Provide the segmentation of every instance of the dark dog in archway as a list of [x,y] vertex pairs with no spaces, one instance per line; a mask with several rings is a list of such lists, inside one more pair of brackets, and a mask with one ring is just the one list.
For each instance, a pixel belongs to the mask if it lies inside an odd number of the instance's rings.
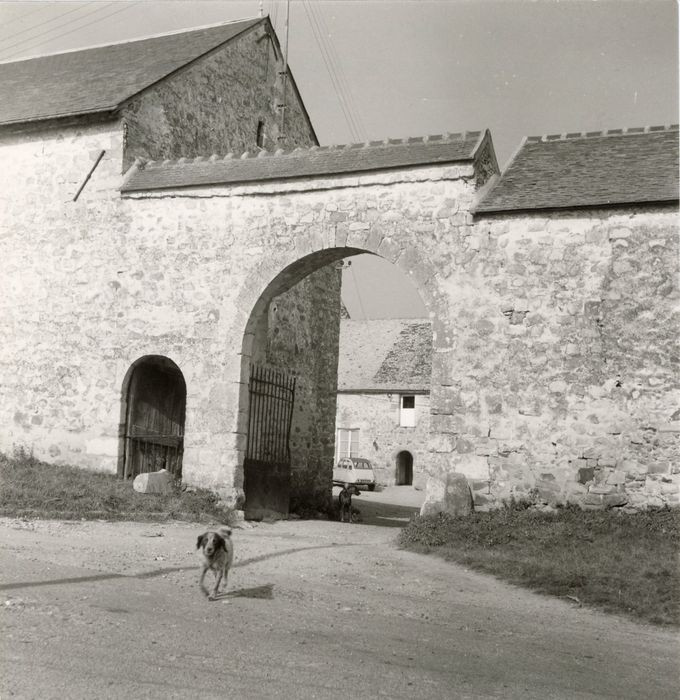
[[345,483],[343,488],[339,493],[338,500],[340,508],[340,521],[344,522],[345,518],[345,514],[347,514],[348,522],[352,523],[352,511],[351,500],[353,495],[357,496],[360,495],[360,491],[355,485],[351,484]]

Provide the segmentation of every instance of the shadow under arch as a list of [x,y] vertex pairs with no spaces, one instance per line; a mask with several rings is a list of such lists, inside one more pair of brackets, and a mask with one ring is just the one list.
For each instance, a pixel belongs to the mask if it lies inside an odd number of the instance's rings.
[[[240,308],[244,310],[251,309],[243,327],[241,350],[238,408],[236,431],[237,442],[234,487],[241,490],[245,500],[246,517],[256,519],[267,516],[267,507],[258,508],[262,515],[253,515],[249,505],[252,499],[252,466],[249,450],[254,437],[253,415],[261,417],[262,409],[253,410],[251,395],[253,377],[251,373],[254,366],[264,365],[273,370],[286,368],[277,367],[276,358],[267,357],[263,349],[267,347],[268,318],[273,300],[288,292],[308,277],[326,267],[335,265],[339,279],[340,272],[338,263],[343,259],[363,254],[372,254],[385,259],[402,272],[418,293],[432,318],[439,300],[435,280],[437,271],[429,261],[420,259],[418,251],[409,251],[395,260],[367,247],[340,246],[311,251],[291,261],[289,255],[285,261],[280,257],[263,260],[251,277],[251,282],[243,289],[238,301]],[[332,447],[335,440],[334,415],[333,422],[326,440]],[[333,458],[332,453],[329,460],[328,501],[329,506],[332,479],[330,468]],[[338,288],[337,320],[339,333],[340,313],[339,292]],[[273,511],[280,514],[283,507],[280,502]],[[335,389],[333,389],[333,406],[335,407]],[[263,483],[257,487],[266,490]],[[334,369],[337,380],[337,365]]]
[[132,478],[140,473],[166,469],[178,480],[182,475],[182,464],[187,388],[183,373],[177,364],[166,356],[149,354],[140,357],[129,366],[121,385],[121,395],[117,473],[119,478]]

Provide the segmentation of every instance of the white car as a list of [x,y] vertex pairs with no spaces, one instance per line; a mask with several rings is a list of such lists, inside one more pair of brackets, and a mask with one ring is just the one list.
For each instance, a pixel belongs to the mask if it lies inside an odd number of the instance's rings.
[[333,482],[340,484],[353,484],[358,487],[365,486],[372,492],[375,488],[376,481],[371,462],[367,459],[355,457],[349,457],[340,459],[337,465],[333,470]]

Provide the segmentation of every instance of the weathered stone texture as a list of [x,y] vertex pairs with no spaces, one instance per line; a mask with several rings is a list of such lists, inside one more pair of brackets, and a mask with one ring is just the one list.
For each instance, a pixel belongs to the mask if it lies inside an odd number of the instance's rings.
[[397,455],[404,450],[410,452],[413,458],[413,485],[419,488],[424,488],[430,462],[429,454],[431,449],[436,449],[436,437],[430,435],[430,403],[429,396],[420,394],[415,396],[415,427],[400,427],[400,394],[350,394],[338,393],[336,428],[359,429],[360,452],[357,456],[364,457],[371,460],[379,484],[392,485],[396,483],[397,471]]
[[[118,196],[122,131],[99,126],[3,140],[3,161],[12,164],[0,174],[0,237],[4,246],[2,285],[1,449],[24,443],[44,458],[115,471],[122,381],[133,361],[148,353],[168,356],[181,368],[188,386],[184,472],[187,481],[234,493],[242,486],[244,361],[260,347],[250,319],[274,313],[270,303],[307,275],[348,255],[366,251],[385,256],[407,275],[422,296],[433,322],[431,429],[426,452],[414,451],[414,465],[442,485],[452,471],[466,475],[478,505],[490,507],[513,495],[546,501],[596,499],[599,506],[677,503],[679,498],[677,384],[677,212],[651,208],[473,219],[469,212],[474,195],[472,166],[437,166],[358,175]],[[329,381],[330,369],[313,353],[325,348],[317,330],[338,289],[318,278],[309,282],[306,300],[292,300],[279,332],[307,349],[298,359],[271,337],[275,360],[286,357]],[[297,449],[308,449],[309,459],[327,469],[327,420],[315,427],[301,419]],[[101,148],[108,152],[77,202],[70,201]],[[315,397],[305,394],[310,410],[333,404],[326,389]],[[327,293],[327,308],[306,306]],[[377,467],[393,470],[392,454]]]
[[286,80],[285,120],[282,132],[279,105],[283,103],[283,64],[264,28],[261,24],[228,44],[134,98],[121,112],[125,127],[124,170],[140,157],[155,160],[202,156],[234,154],[239,157],[245,151],[255,152],[259,150],[256,140],[259,120],[264,124],[263,148],[272,150],[314,145],[316,141],[311,125],[292,81]]

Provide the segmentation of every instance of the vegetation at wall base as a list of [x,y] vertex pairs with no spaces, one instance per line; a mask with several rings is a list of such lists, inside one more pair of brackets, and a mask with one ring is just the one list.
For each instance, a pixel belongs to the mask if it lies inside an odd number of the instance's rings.
[[576,506],[567,506],[551,512],[541,512],[521,503],[513,503],[497,511],[474,513],[466,517],[455,517],[445,514],[415,518],[400,533],[400,545],[409,550],[435,554],[473,569],[494,575],[501,579],[542,593],[561,597],[570,602],[628,616],[658,625],[680,625],[680,572],[678,566],[680,538],[680,510],[667,508],[625,513],[614,510],[584,512]]
[[167,495],[140,494],[132,489],[132,480],[124,481],[114,475],[94,472],[73,467],[48,464],[38,460],[23,450],[18,450],[11,458],[0,453],[0,516],[35,518],[126,520],[152,521],[172,519],[191,521],[215,520],[219,522],[228,522],[231,512],[220,505],[215,494],[206,490],[177,490]]

